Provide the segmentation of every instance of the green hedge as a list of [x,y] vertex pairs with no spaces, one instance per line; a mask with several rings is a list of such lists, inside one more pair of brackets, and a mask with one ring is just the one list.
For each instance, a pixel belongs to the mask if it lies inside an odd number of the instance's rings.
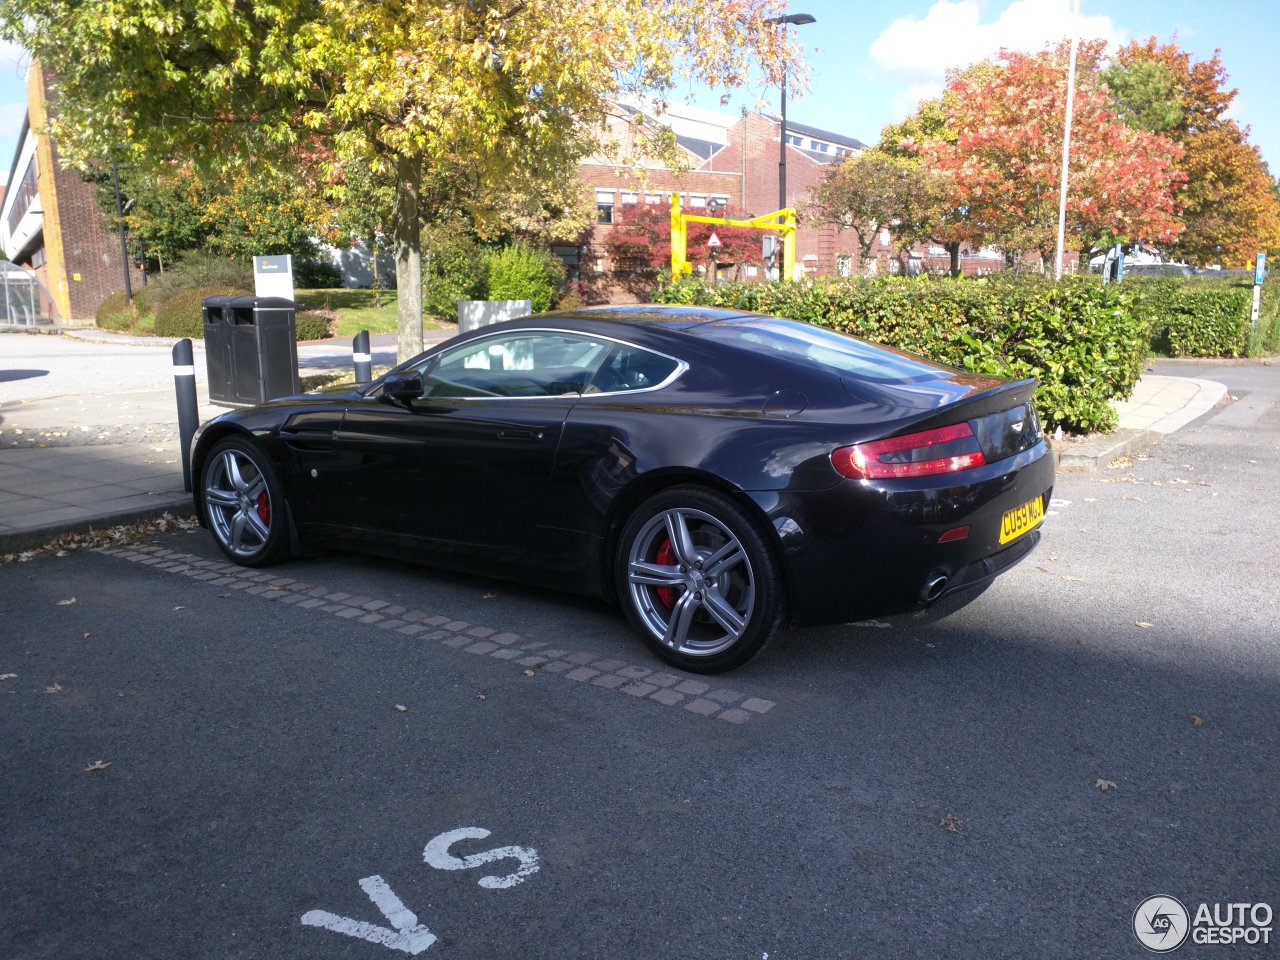
[[200,288],[180,290],[170,295],[155,311],[154,332],[156,336],[203,339],[203,302],[207,297],[228,295],[235,296],[244,295],[244,291],[233,287],[212,286]]
[[1263,356],[1273,354],[1280,350],[1280,275],[1270,275],[1264,284],[1262,290],[1258,323],[1252,334],[1248,354],[1252,356]]
[[[184,290],[170,296],[156,312],[154,332],[156,336],[203,339],[203,301],[210,296],[245,296],[245,290],[228,287],[207,287],[199,289]],[[329,316],[322,312],[301,311],[296,314],[295,339],[300,340],[326,339],[332,335],[332,324]]]
[[1069,277],[1058,283],[1024,276],[1016,279],[854,278],[794,284],[723,284],[712,287],[696,279],[682,279],[657,291],[658,302],[720,305],[793,318],[879,342],[980,373],[1039,378],[1036,406],[1046,425],[1080,433],[1113,429],[1117,418],[1110,400],[1128,397],[1142,372],[1148,349],[1148,325],[1134,306],[1134,295],[1122,285],[1101,285],[1096,278]]
[[106,330],[119,331],[129,331],[134,327],[136,320],[134,309],[127,303],[124,291],[118,291],[109,295],[98,308],[94,318],[98,328]]
[[297,311],[295,318],[295,339],[301,341],[327,339],[333,335],[330,317],[323,312],[313,311]]
[[1153,351],[1162,355],[1182,357],[1239,357],[1250,351],[1249,319],[1252,293],[1248,279],[1203,277],[1181,278],[1134,278],[1125,280],[1124,286],[1135,293],[1135,308],[1149,327]]

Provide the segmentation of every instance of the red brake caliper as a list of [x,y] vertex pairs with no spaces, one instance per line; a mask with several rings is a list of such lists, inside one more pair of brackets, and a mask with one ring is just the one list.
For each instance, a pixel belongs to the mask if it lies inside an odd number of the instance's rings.
[[262,491],[257,499],[257,511],[261,520],[265,526],[270,527],[271,517],[270,499],[266,491]]
[[[656,554],[654,562],[660,565],[675,565],[675,553],[670,539],[665,539],[660,546]],[[669,609],[673,607],[676,600],[676,587],[658,587],[654,589],[662,604]]]

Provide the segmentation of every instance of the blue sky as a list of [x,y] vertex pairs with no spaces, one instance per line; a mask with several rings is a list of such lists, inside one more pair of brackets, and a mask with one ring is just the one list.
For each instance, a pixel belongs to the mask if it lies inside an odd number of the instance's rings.
[[[810,67],[809,91],[802,97],[789,96],[788,119],[875,143],[883,126],[909,115],[921,98],[938,94],[947,67],[962,67],[995,53],[1000,47],[1036,50],[1068,33],[1072,0],[896,0],[892,3],[873,4],[843,0],[792,0],[790,11],[812,13],[817,22],[796,29]],[[1107,38],[1112,46],[1154,35],[1164,42],[1174,39],[1198,59],[1206,59],[1219,47],[1231,84],[1240,90],[1231,115],[1253,129],[1249,140],[1260,148],[1275,174],[1280,174],[1280,113],[1275,46],[1280,39],[1280,4],[1273,0],[1166,0],[1105,4],[1099,0],[1081,0],[1082,36]],[[25,53],[0,45],[0,178],[7,177],[23,115]],[[777,89],[763,88],[739,92],[722,108],[718,93],[690,86],[680,96],[698,105],[735,113],[743,107],[777,112]]]

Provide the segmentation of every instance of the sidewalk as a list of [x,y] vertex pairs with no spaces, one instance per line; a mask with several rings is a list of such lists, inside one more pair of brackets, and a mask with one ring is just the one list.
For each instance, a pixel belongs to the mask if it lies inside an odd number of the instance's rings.
[[1119,419],[1117,429],[1111,433],[1089,436],[1080,441],[1062,446],[1059,451],[1059,470],[1066,471],[1095,469],[1138,450],[1162,436],[1175,432],[1209,411],[1226,395],[1226,386],[1215,381],[1148,374],[1140,379],[1131,398],[1115,404]]
[[[184,490],[174,388],[170,385],[108,394],[89,389],[61,396],[0,403],[0,555],[38,548],[63,533],[80,533],[169,514],[188,517],[192,510],[191,494]],[[1226,392],[1217,382],[1147,374],[1139,382],[1131,399],[1118,405],[1119,428],[1111,434],[1060,445],[1060,470],[1093,469],[1182,427],[1211,409]],[[350,341],[327,341],[298,348],[301,375],[351,370]],[[77,339],[90,342],[170,347],[174,341],[126,337],[97,330],[75,332]],[[204,420],[227,409],[211,405],[208,399],[202,348],[195,358],[199,413]],[[374,368],[390,366],[394,361],[395,337],[376,337],[371,345]],[[428,333],[429,343],[449,338],[449,332]],[[0,367],[0,398],[4,397],[4,370]]]
[[[114,392],[100,384],[58,381],[50,390],[61,395],[14,400],[25,381],[5,377],[6,372],[21,374],[7,358],[0,358],[0,556],[43,546],[62,533],[80,533],[165,515],[190,516],[193,498],[184,488],[177,418],[176,396],[169,362],[162,363],[152,385]],[[351,340],[334,340],[298,345],[299,375],[352,371]],[[131,346],[161,348],[165,357],[176,341],[116,334],[96,329],[64,332],[60,338],[113,348]],[[204,421],[229,409],[211,404],[208,396],[203,342],[194,343],[198,415]],[[376,370],[395,364],[395,336],[371,337],[372,366]],[[452,331],[427,331],[427,344],[450,338]]]

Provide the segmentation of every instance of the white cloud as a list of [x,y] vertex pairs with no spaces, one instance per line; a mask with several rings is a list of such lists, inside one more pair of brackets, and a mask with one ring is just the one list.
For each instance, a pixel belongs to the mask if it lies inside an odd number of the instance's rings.
[[[1072,0],[1015,0],[1004,7],[994,21],[982,22],[983,5],[976,0],[937,0],[923,17],[905,16],[894,21],[871,43],[870,54],[875,66],[895,79],[930,85],[929,95],[934,95],[941,87],[947,67],[964,67],[995,54],[1002,48],[1035,52],[1070,35],[1072,23]],[[1103,38],[1112,43],[1120,42],[1121,37],[1109,16],[1081,16],[1079,33],[1083,39]]]

